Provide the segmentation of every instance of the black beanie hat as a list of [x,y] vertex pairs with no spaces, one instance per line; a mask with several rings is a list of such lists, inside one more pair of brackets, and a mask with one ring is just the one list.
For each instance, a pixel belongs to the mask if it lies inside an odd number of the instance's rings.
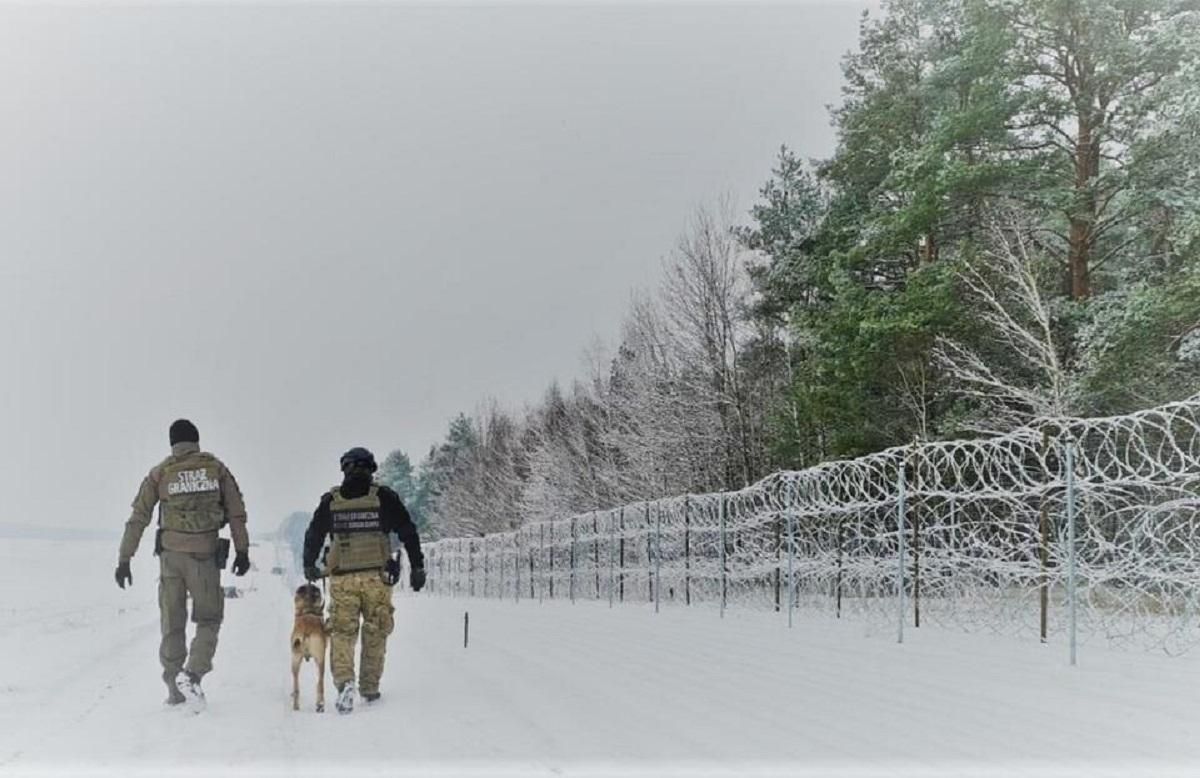
[[181,442],[188,442],[199,443],[199,434],[197,429],[193,423],[185,419],[179,419],[172,423],[169,429],[169,441],[172,446]]

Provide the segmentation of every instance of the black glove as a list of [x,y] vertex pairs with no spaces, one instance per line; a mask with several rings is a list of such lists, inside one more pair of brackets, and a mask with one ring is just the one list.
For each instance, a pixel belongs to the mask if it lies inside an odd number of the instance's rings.
[[126,583],[132,586],[132,577],[130,568],[130,564],[127,560],[118,564],[115,573],[115,579],[118,586],[124,590]]
[[321,578],[321,574],[314,564],[304,566],[304,576],[306,580],[310,582],[315,581]]
[[238,551],[235,556],[235,559],[232,567],[232,571],[235,576],[243,576],[250,568],[250,562],[247,551]]
[[394,558],[390,558],[385,565],[385,579],[389,586],[393,586],[400,580],[401,567],[399,559]]
[[410,574],[410,586],[414,592],[418,592],[425,585],[426,579],[426,574],[423,567],[414,567]]

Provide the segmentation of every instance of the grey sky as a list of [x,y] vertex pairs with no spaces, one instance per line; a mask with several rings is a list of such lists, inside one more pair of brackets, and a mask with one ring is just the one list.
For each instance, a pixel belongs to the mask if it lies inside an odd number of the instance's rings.
[[141,476],[167,452],[166,427],[178,415],[197,422],[203,445],[225,459],[240,479],[255,528],[274,529],[289,510],[309,509],[338,476],[336,456],[351,445],[368,445],[380,456],[399,446],[417,461],[456,415],[491,394],[512,407],[534,400],[553,378],[568,381],[581,372],[581,352],[594,337],[613,338],[631,288],[650,284],[694,206],[727,191],[747,211],[783,142],[812,157],[833,147],[826,105],[839,99],[840,55],[855,44],[859,2],[748,6],[422,7],[366,5],[263,7],[199,5],[148,8],[0,7],[0,283],[0,467],[8,509],[0,522],[120,528]]

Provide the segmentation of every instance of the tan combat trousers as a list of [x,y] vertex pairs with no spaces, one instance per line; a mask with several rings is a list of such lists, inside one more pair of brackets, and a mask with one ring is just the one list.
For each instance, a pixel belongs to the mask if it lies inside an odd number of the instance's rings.
[[[174,688],[174,677],[183,669],[200,677],[211,670],[224,610],[224,598],[214,554],[197,554],[186,552],[163,550],[160,554],[159,600],[161,621],[160,661],[163,668],[163,677],[169,688]],[[186,597],[189,593],[192,598],[191,618],[196,627],[190,650],[186,648],[185,628],[188,616]]]
[[379,571],[365,571],[330,576],[331,604],[329,622],[331,634],[331,647],[330,662],[333,681],[337,689],[355,677],[354,652],[361,622],[362,638],[360,662],[359,692],[365,694],[377,693],[383,671],[387,637],[391,634],[394,625],[391,587],[381,580]]

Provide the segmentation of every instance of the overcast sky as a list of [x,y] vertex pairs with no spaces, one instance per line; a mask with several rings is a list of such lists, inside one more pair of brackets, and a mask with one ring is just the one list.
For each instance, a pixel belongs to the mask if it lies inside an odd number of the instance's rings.
[[593,339],[613,339],[632,288],[649,285],[695,206],[728,191],[746,212],[783,142],[807,156],[827,156],[834,143],[826,106],[839,98],[841,53],[854,46],[860,2],[753,6],[414,7],[397,5],[0,8],[0,468],[8,523],[120,529],[141,478],[167,451],[167,426],[182,415],[199,425],[202,445],[224,459],[240,480],[254,530],[273,530],[291,510],[309,510],[338,477],[337,458],[349,446],[406,450],[416,463],[453,418],[489,395],[514,408],[535,400],[552,379],[568,382],[582,372],[581,352]]

